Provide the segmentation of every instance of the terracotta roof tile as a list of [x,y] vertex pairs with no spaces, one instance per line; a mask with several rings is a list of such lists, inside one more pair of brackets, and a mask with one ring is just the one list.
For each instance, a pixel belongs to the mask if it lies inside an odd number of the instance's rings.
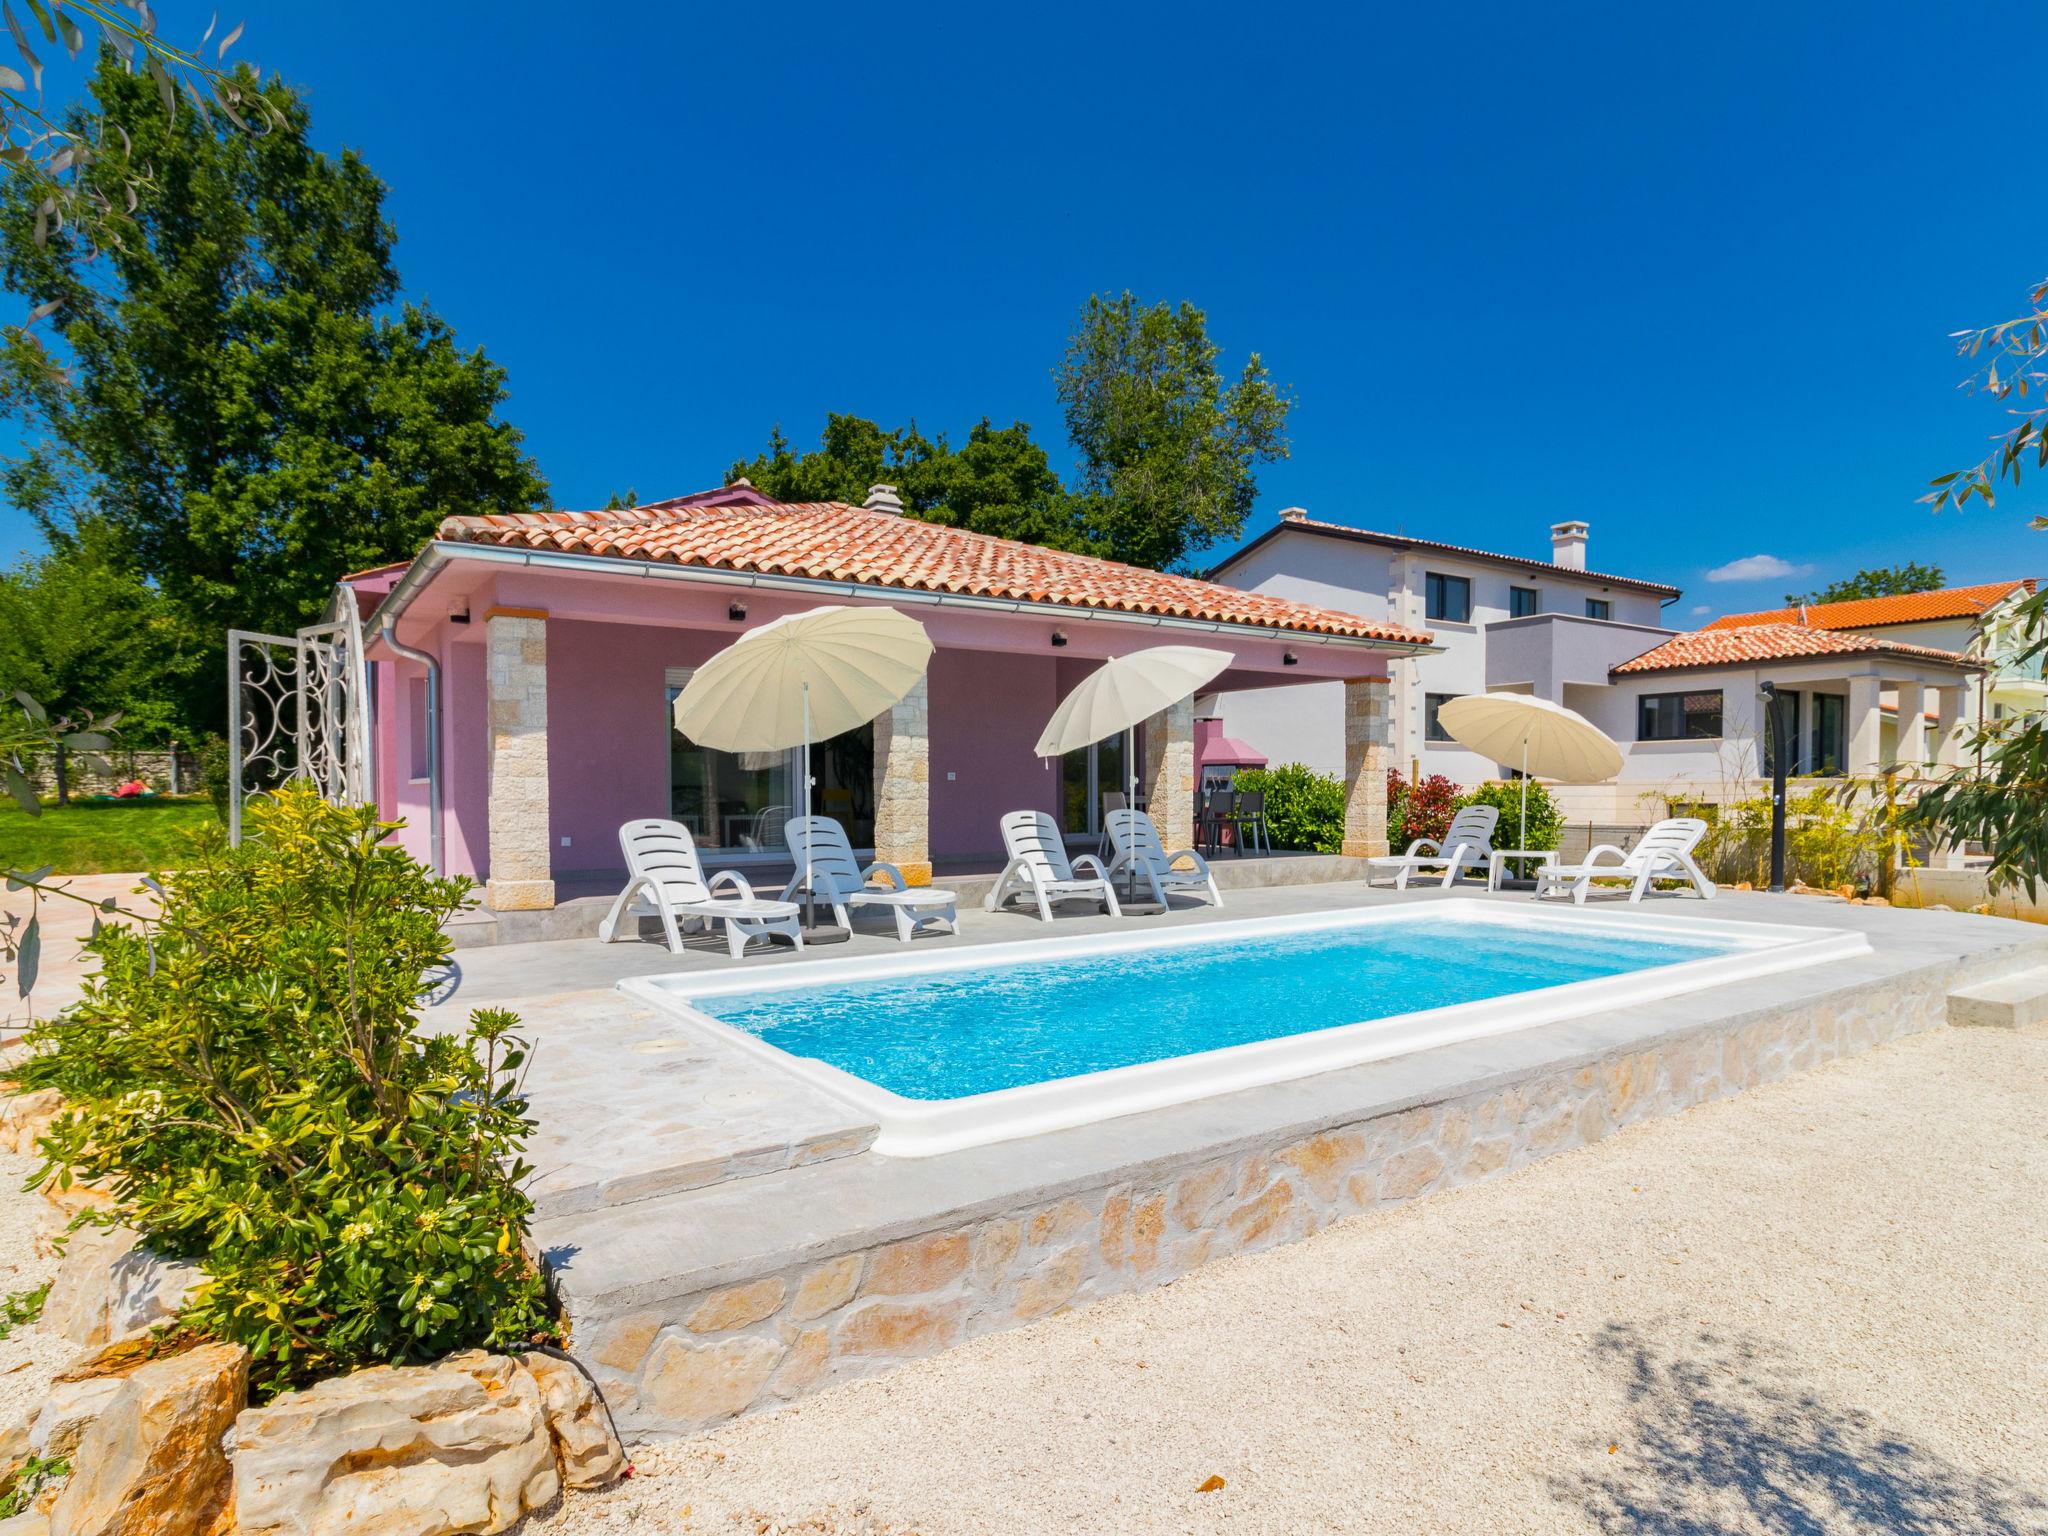
[[1885,640],[1865,634],[1803,627],[1793,624],[1766,624],[1734,629],[1708,629],[1681,634],[1645,653],[1610,670],[1613,676],[1839,655],[1875,654],[1972,670],[1977,664],[1955,652]]
[[[2032,578],[2006,581],[1875,598],[1807,605],[1804,625],[1824,630],[1855,630],[1960,617],[1975,617],[2022,587],[2030,593],[2036,588]],[[1764,625],[1800,625],[1800,610],[1790,607],[1721,617],[1704,627],[1708,630],[1746,628]]]
[[1430,634],[1381,621],[1178,576],[838,503],[733,502],[700,495],[623,510],[452,517],[439,526],[442,540],[572,553],[1204,620],[1402,644],[1429,644]]

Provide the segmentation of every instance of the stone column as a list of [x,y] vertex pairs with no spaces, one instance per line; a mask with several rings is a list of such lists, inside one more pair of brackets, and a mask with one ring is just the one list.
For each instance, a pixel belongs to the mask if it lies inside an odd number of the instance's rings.
[[1934,726],[1935,736],[1933,751],[1929,754],[1939,767],[1953,767],[1962,763],[1965,732],[1961,730],[1968,696],[1968,685],[1941,686],[1933,690],[1937,701],[1937,718]]
[[1920,683],[1902,681],[1896,685],[1897,711],[1897,748],[1894,761],[1910,774],[1917,775],[1923,772],[1930,759],[1927,739],[1925,715],[1925,687]]
[[1386,775],[1390,738],[1389,685],[1383,676],[1350,679],[1344,683],[1345,817],[1341,853],[1354,858],[1379,856],[1388,853],[1387,830]]
[[876,859],[894,864],[910,886],[929,886],[933,875],[929,842],[929,712],[927,679],[921,677],[909,695],[873,722],[875,818],[874,838]]
[[551,870],[547,717],[547,651],[545,610],[493,609],[485,617],[490,749],[488,776],[489,875],[485,900],[493,911],[543,909],[556,905]]
[[1149,813],[1167,850],[1177,850],[1194,845],[1195,771],[1193,732],[1193,699],[1191,695],[1178,701],[1145,723],[1145,777]]
[[1845,727],[1846,741],[1845,771],[1852,777],[1867,778],[1880,773],[1882,761],[1881,681],[1874,677],[1853,677],[1848,680]]

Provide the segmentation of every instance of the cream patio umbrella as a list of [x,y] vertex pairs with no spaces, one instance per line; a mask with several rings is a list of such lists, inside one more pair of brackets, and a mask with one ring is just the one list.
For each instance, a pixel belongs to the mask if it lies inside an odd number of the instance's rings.
[[[1135,809],[1134,727],[1208,685],[1236,659],[1231,652],[1192,646],[1158,646],[1112,658],[1080,682],[1058,705],[1034,748],[1039,757],[1057,757],[1125,732],[1126,804]],[[1131,868],[1131,891],[1135,891],[1135,865]]]
[[925,673],[934,648],[921,623],[892,607],[832,605],[782,617],[751,631],[697,670],[672,707],[674,726],[693,741],[714,749],[737,753],[774,753],[802,747],[802,815],[811,813],[810,744],[857,729],[902,700]]
[[1461,745],[1503,764],[1520,763],[1522,781],[1518,839],[1526,837],[1527,782],[1531,774],[1576,783],[1591,783],[1614,777],[1623,765],[1621,748],[1587,719],[1564,706],[1531,694],[1499,692],[1455,698],[1439,706],[1437,722]]

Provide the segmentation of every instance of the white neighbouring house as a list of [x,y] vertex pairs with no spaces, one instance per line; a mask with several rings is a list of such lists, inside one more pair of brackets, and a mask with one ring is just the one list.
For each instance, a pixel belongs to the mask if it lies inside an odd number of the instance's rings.
[[[2041,679],[2006,675],[2000,659],[2013,647],[2011,611],[2034,587],[2023,580],[1797,611],[1732,616],[1705,630],[1681,633],[1662,623],[1663,609],[1681,594],[1672,585],[1586,570],[1587,523],[1554,524],[1548,562],[1314,520],[1298,507],[1212,571],[1212,579],[1278,597],[1317,603],[1430,631],[1443,651],[1398,661],[1391,669],[1392,761],[1405,772],[1439,773],[1466,787],[1508,770],[1450,742],[1436,726],[1437,709],[1449,698],[1487,691],[1530,691],[1583,713],[1624,748],[1624,768],[1609,785],[1561,787],[1556,796],[1572,820],[1631,823],[1658,814],[1656,799],[1717,802],[1755,794],[1764,778],[1762,683],[1796,696],[1795,771],[1801,775],[1871,774],[1892,765],[1953,762],[1968,722],[2006,708],[2040,707]],[[1301,762],[1326,773],[1342,768],[1342,742],[1327,725],[1330,683],[1220,696],[1220,730],[1279,763]]]

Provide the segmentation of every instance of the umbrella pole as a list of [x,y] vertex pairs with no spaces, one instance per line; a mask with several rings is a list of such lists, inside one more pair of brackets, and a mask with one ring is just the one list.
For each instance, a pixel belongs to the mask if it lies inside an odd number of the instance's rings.
[[811,793],[809,684],[807,680],[802,684],[803,736],[800,765],[802,816],[804,820],[804,843],[803,878],[805,928],[815,930],[815,891],[812,883],[811,834],[808,824],[811,813]]
[[[1127,785],[1126,806],[1132,813],[1136,813],[1135,727],[1126,727],[1124,753]],[[1135,857],[1127,861],[1127,901],[1135,904]]]
[[1524,849],[1527,845],[1526,828],[1528,740],[1525,734],[1522,753],[1522,769],[1520,789],[1520,802],[1516,846]]

